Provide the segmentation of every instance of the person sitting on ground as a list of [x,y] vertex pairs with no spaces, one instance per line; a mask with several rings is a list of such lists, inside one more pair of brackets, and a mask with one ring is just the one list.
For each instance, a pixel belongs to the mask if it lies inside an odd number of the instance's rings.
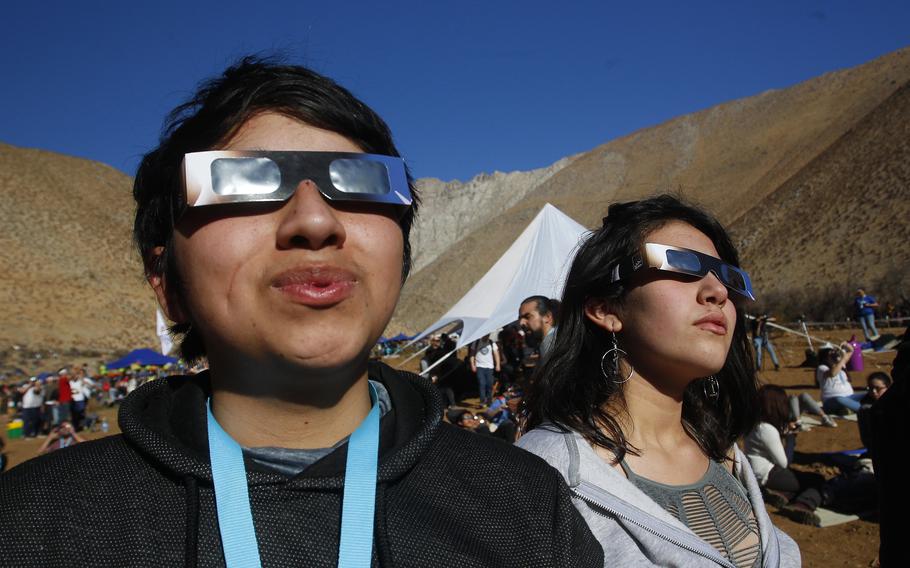
[[885,394],[892,384],[892,378],[888,373],[882,372],[874,372],[867,377],[867,394],[861,402],[861,406],[857,414],[858,425],[861,441],[869,453],[869,457],[874,458],[876,438],[872,433],[873,425],[871,407]]
[[801,414],[805,413],[819,417],[823,425],[827,427],[837,427],[837,424],[831,417],[827,415],[821,407],[809,394],[804,392],[798,395],[790,395],[788,399],[790,411],[790,420],[797,423],[798,426],[802,426],[800,419]]
[[[109,436],[31,460],[0,475],[0,556],[4,564],[21,568],[59,566],[121,567],[126,566],[501,566],[506,567],[601,566],[604,554],[572,504],[566,483],[544,461],[518,449],[441,423],[443,403],[430,381],[369,360],[370,351],[391,319],[410,265],[409,235],[420,200],[385,121],[338,83],[305,68],[246,57],[200,88],[192,100],[174,110],[158,147],[144,156],[134,179],[134,233],[149,283],[180,340],[181,355],[189,362],[207,358],[209,370],[145,383],[123,401],[118,417],[122,435]],[[521,534],[522,547],[502,546],[503,534]],[[484,522],[465,522],[465,511],[484,510]],[[60,538],[85,525],[77,538]]]
[[482,416],[479,416],[468,410],[465,410],[458,415],[456,422],[457,427],[482,435],[490,436],[510,444],[514,443],[515,439],[516,429],[515,425],[508,421],[501,425],[494,424]]
[[51,452],[68,447],[85,441],[74,429],[70,422],[64,421],[57,427],[52,430],[45,439],[38,451],[39,455]]
[[767,503],[780,508],[792,519],[803,524],[818,525],[821,521],[814,510],[823,502],[819,486],[823,480],[789,468],[790,457],[782,438],[786,436],[795,439],[794,423],[788,419],[790,411],[786,391],[778,385],[764,385],[759,389],[760,423],[744,438],[744,451],[759,483],[763,489],[763,495]]
[[865,392],[855,393],[845,368],[853,353],[853,346],[847,342],[842,342],[839,349],[829,345],[824,346],[819,353],[820,364],[816,370],[816,381],[821,390],[822,408],[827,414],[841,414],[845,411],[858,412]]
[[870,374],[867,378],[867,392],[865,397],[861,400],[861,404],[870,406],[881,398],[892,384],[892,378],[888,373],[879,371]]

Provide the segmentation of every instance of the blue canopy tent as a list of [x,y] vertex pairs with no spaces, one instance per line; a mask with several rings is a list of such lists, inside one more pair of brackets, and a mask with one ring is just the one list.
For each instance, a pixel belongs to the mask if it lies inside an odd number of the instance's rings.
[[400,333],[390,338],[389,337],[389,341],[406,341],[411,339],[412,338],[402,333]]
[[48,377],[56,376],[56,373],[52,372],[42,372],[37,375],[36,378],[43,383],[45,382]]
[[137,349],[132,351],[122,358],[109,362],[105,365],[109,369],[121,369],[135,364],[160,366],[177,363],[177,359],[158,353],[150,349]]

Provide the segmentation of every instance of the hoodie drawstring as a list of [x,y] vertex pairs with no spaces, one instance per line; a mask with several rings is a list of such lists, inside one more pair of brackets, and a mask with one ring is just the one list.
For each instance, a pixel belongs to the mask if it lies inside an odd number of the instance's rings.
[[198,487],[196,479],[191,475],[185,476],[183,482],[185,490],[186,510],[186,524],[185,557],[184,565],[188,568],[195,568],[197,564],[198,519],[199,513],[199,506]]

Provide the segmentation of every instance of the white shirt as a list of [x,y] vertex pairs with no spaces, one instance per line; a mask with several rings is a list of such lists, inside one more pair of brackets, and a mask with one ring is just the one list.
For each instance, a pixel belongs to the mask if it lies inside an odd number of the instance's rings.
[[831,369],[826,365],[819,365],[816,371],[816,380],[821,390],[821,398],[823,402],[830,398],[843,396],[845,397],[854,394],[854,390],[847,377],[846,372],[842,369],[837,375],[826,377]]
[[75,402],[80,402],[84,401],[91,396],[91,386],[94,386],[94,382],[86,378],[81,380],[73,379],[69,381],[72,393],[72,400]]
[[43,391],[38,392],[38,389],[31,387],[24,393],[22,401],[22,408],[37,408],[41,407],[44,401],[44,395]]
[[490,340],[486,340],[479,344],[474,354],[476,368],[495,368],[494,356],[493,353],[498,351],[498,347],[496,343]]
[[772,469],[776,465],[781,468],[786,468],[788,463],[780,432],[769,423],[761,422],[744,439],[744,451],[760,485],[764,486]]

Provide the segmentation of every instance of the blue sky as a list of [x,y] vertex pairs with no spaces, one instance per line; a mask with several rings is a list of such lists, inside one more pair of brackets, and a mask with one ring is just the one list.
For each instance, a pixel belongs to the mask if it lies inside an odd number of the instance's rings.
[[239,56],[251,52],[281,52],[292,62],[305,64],[339,81],[377,110],[391,126],[400,149],[416,176],[465,180],[481,172],[523,170],[545,166],[565,156],[590,149],[621,135],[729,100],[791,85],[826,72],[860,64],[910,44],[910,2],[842,1],[592,2],[488,1],[432,2],[260,2],[136,3],[51,1],[7,3],[0,20],[0,142],[55,151],[101,161],[132,175],[140,156],[155,145],[165,113],[188,97],[200,80],[216,74]]

